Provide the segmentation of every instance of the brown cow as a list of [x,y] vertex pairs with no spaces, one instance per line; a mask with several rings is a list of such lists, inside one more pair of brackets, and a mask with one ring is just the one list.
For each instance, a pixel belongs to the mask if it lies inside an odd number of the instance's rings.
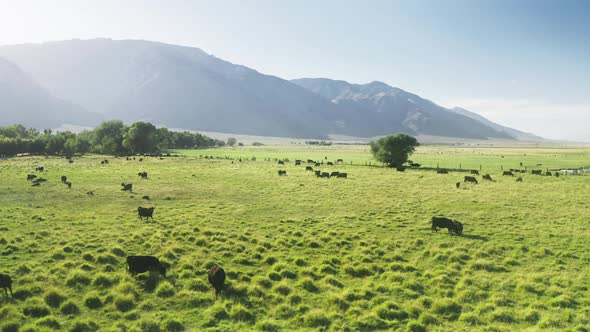
[[225,271],[219,266],[216,264],[209,269],[208,274],[208,280],[209,282],[213,287],[215,291],[215,299],[217,300],[218,296],[220,295],[223,288],[226,277]]

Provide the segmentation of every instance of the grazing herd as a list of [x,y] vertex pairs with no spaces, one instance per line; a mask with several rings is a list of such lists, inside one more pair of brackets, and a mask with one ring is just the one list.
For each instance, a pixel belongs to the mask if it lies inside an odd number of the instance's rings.
[[[166,274],[170,266],[153,256],[127,256],[126,260],[127,266],[127,272],[133,276],[141,273],[150,272],[158,273],[165,278]],[[463,234],[463,225],[461,222],[444,217],[433,216],[430,221],[432,232],[437,232],[441,228],[446,228],[449,234],[460,236]],[[220,295],[224,286],[226,278],[226,274],[223,268],[215,263],[208,271],[208,282],[214,290],[216,301]],[[324,163],[308,159],[307,163],[315,166],[307,165],[305,171],[309,171],[319,178],[347,178],[347,173],[338,171],[324,172],[313,168],[322,166]],[[12,290],[12,280],[10,276],[6,274],[0,274],[0,287],[3,288],[7,297],[9,290],[13,299],[14,297]],[[137,208],[138,217],[142,222],[144,218],[148,221],[153,215],[155,207],[140,207]],[[464,176],[463,182],[468,183],[478,184],[478,179],[474,176],[480,176],[479,170],[471,170],[470,175]],[[46,180],[34,174],[27,174],[27,180],[32,182],[32,186],[38,186]],[[502,176],[514,177],[516,173],[524,173],[520,170],[510,169],[512,170],[503,171]],[[133,188],[132,183],[121,183],[122,191],[132,192]],[[60,181],[71,189],[72,185],[68,180],[67,176],[63,175]],[[342,159],[337,159],[335,163],[329,161],[325,163],[326,165],[331,166],[344,163]],[[449,174],[449,170],[442,168],[436,168],[436,174]],[[148,179],[148,174],[145,170],[136,174],[142,179]],[[287,176],[287,170],[278,170],[278,176]],[[482,176],[483,180],[493,181],[489,173]],[[543,175],[542,170],[532,170],[531,174]],[[34,171],[41,172],[45,172],[45,167],[36,167]],[[411,168],[416,168],[422,165],[411,162],[409,164]],[[294,164],[298,166],[302,165],[302,160],[296,160]],[[101,165],[109,164],[109,160],[101,160]],[[285,165],[285,161],[278,159],[278,165]],[[523,182],[523,177],[517,177],[516,182]],[[456,182],[456,188],[461,188],[461,182]],[[88,191],[87,196],[93,196],[94,192]],[[150,200],[148,195],[141,197],[146,200]],[[545,175],[552,176],[551,172],[547,171]],[[554,174],[557,178],[560,172],[555,172]],[[143,157],[138,160],[143,162]],[[126,160],[131,160],[128,156]]]
[[[348,174],[344,172],[337,171],[329,172],[323,172],[319,170],[314,170],[313,166],[314,167],[320,167],[324,163],[323,161],[319,162],[315,161],[309,158],[307,161],[308,164],[314,164],[314,166],[307,165],[304,170],[307,171],[314,172],[314,175],[318,178],[348,178]],[[343,159],[337,159],[335,163],[327,160],[326,165],[329,166],[333,166],[336,164],[342,164],[344,163]],[[278,170],[278,175],[281,176],[287,175],[287,170]],[[295,166],[301,166],[304,161],[297,159],[294,163]],[[285,160],[277,160],[278,165],[285,165]]]

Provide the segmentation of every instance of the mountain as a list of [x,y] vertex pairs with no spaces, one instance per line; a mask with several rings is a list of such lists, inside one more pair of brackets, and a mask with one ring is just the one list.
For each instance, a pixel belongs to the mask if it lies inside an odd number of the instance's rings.
[[305,78],[291,81],[304,88],[321,96],[327,100],[348,110],[348,115],[355,114],[360,136],[373,136],[384,135],[394,132],[402,132],[415,135],[424,135],[479,139],[515,139],[501,127],[496,128],[470,117],[449,110],[419,96],[391,86],[381,82],[374,82],[362,85],[322,78]]
[[84,125],[96,125],[101,121],[101,117],[97,114],[93,114],[88,112],[81,107],[59,99],[53,96],[38,84],[29,76],[25,73],[16,65],[4,59],[0,58],[0,125],[8,125],[18,123],[39,129],[54,128],[63,124]]
[[495,123],[478,114],[459,107],[455,107],[449,110],[452,112],[466,116],[484,124],[485,125],[498,131],[502,131],[519,140],[529,141],[533,141],[544,140],[544,138],[535,135],[531,133],[524,132],[519,130],[503,126]]
[[[93,39],[1,46],[0,55],[22,68],[51,95],[70,102],[69,106],[79,105],[88,111],[101,114],[105,118],[116,118],[128,122],[144,120],[166,127],[215,132],[251,135],[302,138],[324,138],[330,135],[341,135],[371,137],[399,132],[420,135],[481,139],[513,139],[517,132],[498,125],[493,126],[474,117],[449,110],[411,93],[377,82],[361,85],[326,79],[304,79],[289,81],[222,60],[195,48],[138,40]],[[57,112],[53,119],[64,121],[68,118]]]
[[96,39],[30,44],[0,47],[0,55],[17,63],[28,71],[43,85],[56,95],[79,104],[91,111],[100,113],[109,118],[117,118],[129,122],[143,120],[170,127],[241,134],[292,137],[325,137],[324,131],[330,127],[329,119],[336,110],[337,106],[310,92],[288,81],[272,76],[264,75],[246,67],[232,64],[207,54],[200,49],[136,40],[115,41],[107,39]]

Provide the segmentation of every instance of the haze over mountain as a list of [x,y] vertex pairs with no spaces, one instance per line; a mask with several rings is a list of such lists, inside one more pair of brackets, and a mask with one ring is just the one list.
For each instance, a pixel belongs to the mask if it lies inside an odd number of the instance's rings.
[[[517,132],[482,119],[446,109],[418,96],[379,82],[362,85],[325,79],[305,79],[290,81],[260,73],[247,67],[236,65],[207,54],[200,49],[138,40],[93,39],[17,45],[0,47],[0,55],[19,66],[52,95],[82,106],[88,111],[102,114],[106,118],[115,118],[130,122],[143,120],[175,128],[242,134],[285,137],[318,138],[333,134],[368,137],[400,132],[412,134],[481,139],[510,139],[519,137]],[[56,122],[72,123],[69,117],[55,111],[53,118]],[[88,120],[78,124],[94,124],[91,115]],[[0,105],[4,110],[5,100],[1,99]]]
[[380,82],[374,82],[362,85],[322,78],[314,79],[303,79],[291,80],[295,83],[317,94],[334,103],[355,111],[363,117],[357,120],[364,122],[364,126],[359,129],[364,133],[360,136],[370,136],[385,135],[392,132],[401,132],[426,135],[468,138],[493,138],[510,139],[515,138],[500,129],[493,128],[475,119],[448,110],[416,95]]
[[57,98],[53,96],[26,74],[16,65],[4,59],[0,58],[0,125],[7,125],[19,123],[38,128],[49,128],[58,126],[65,122],[76,125],[96,125],[101,121],[102,117],[97,114],[88,112],[81,107]]

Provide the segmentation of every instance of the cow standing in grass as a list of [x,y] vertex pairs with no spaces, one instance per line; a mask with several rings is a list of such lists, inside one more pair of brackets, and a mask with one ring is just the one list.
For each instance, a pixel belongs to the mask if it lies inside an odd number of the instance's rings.
[[464,182],[468,182],[476,184],[478,184],[478,182],[476,178],[472,176],[464,176]]
[[287,175],[287,171],[285,170],[278,170],[278,174],[279,176],[286,175]]
[[225,271],[219,266],[216,264],[209,269],[208,276],[208,280],[209,282],[213,287],[215,291],[215,299],[217,300],[218,296],[220,295],[223,288],[226,277]]
[[67,180],[67,177],[65,176],[61,176],[61,182],[65,184],[66,184]]
[[14,298],[14,297],[12,289],[12,280],[10,276],[6,274],[0,274],[0,287],[2,287],[5,291],[6,297],[8,297],[8,290],[10,290],[10,293],[13,300]]
[[437,232],[439,227],[440,228],[447,228],[449,233],[450,234],[454,233],[458,235],[462,235],[463,227],[462,223],[453,220],[445,217],[432,217],[431,222],[432,226],[432,230],[433,232]]
[[143,221],[143,217],[146,217],[146,220],[149,220],[149,218],[152,218],[153,221],[153,213],[155,209],[154,207],[147,208],[139,207],[138,206],[137,212],[138,210],[138,215],[141,221],[142,219]]
[[167,266],[159,261],[159,259],[153,256],[128,256],[126,260],[127,262],[127,270],[133,277],[139,273],[143,273],[149,271],[154,271],[159,273],[165,277],[166,275]]

